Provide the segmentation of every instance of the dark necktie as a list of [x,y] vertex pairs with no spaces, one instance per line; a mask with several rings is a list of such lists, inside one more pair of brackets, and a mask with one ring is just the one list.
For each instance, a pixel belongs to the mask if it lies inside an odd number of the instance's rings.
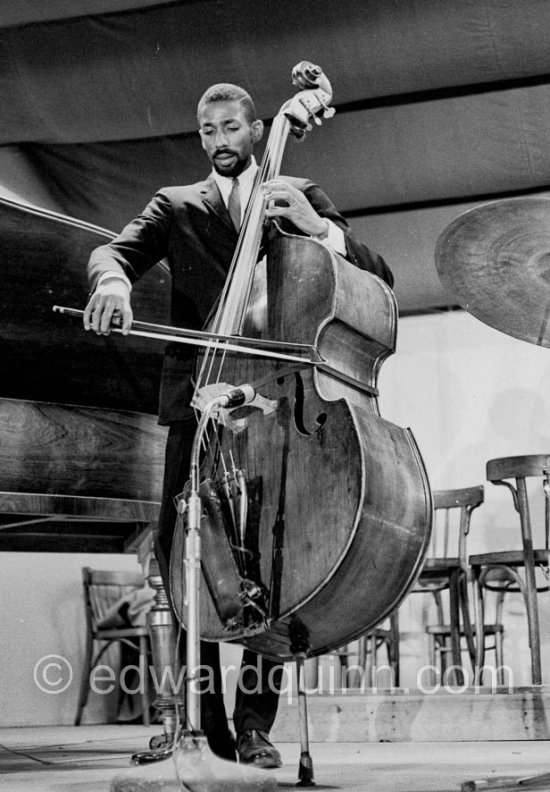
[[239,231],[241,223],[241,203],[240,198],[239,183],[237,178],[233,178],[233,185],[229,196],[228,205],[228,210],[229,212],[236,230]]

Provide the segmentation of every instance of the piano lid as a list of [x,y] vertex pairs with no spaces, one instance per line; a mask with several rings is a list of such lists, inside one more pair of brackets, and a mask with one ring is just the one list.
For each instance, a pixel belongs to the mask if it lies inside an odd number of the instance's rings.
[[[158,409],[158,389],[164,344],[153,340],[134,337],[100,337],[84,331],[81,322],[53,312],[54,303],[83,309],[87,301],[86,263],[92,250],[115,236],[112,232],[85,222],[37,207],[0,198],[0,277],[2,281],[0,300],[0,397],[104,407],[156,414]],[[166,265],[159,263],[133,287],[132,302],[135,318],[167,325],[169,314],[170,274]]]

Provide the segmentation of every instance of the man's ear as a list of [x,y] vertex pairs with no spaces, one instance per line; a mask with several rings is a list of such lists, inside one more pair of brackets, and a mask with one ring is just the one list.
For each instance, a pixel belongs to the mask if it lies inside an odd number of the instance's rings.
[[204,150],[206,149],[206,148],[201,130],[199,128],[199,136],[201,141],[201,145]]
[[262,137],[264,129],[264,125],[262,120],[258,119],[252,122],[252,139],[253,143],[257,143]]

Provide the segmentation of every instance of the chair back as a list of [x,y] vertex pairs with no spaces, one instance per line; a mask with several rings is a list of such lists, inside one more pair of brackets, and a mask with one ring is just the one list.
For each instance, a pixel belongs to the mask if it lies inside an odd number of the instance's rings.
[[456,558],[464,570],[467,566],[467,539],[469,532],[472,512],[484,502],[484,488],[482,484],[474,487],[444,490],[437,490],[433,492],[434,506],[434,527],[430,552],[430,556],[435,559],[445,559]]
[[[523,545],[527,552],[532,552],[533,545],[532,522],[530,495],[534,496],[538,489],[543,501],[544,544],[538,541],[538,546],[548,550],[550,541],[550,454],[497,458],[488,461],[486,468],[487,480],[494,484],[506,486],[512,493],[514,506],[520,517]],[[540,486],[535,482],[528,488],[527,479],[535,477],[540,480]],[[536,506],[540,506],[540,499]]]
[[145,586],[145,581],[141,572],[96,570],[84,566],[82,571],[87,624],[92,633],[96,633],[102,620],[108,616],[110,610],[116,607],[122,599]]

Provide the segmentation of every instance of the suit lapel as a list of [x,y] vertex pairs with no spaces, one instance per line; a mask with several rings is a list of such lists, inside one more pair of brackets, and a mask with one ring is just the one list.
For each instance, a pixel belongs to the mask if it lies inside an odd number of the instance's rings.
[[217,185],[211,174],[201,187],[201,197],[204,204],[208,210],[218,216],[221,221],[235,234],[235,229],[229,213],[224,203]]

